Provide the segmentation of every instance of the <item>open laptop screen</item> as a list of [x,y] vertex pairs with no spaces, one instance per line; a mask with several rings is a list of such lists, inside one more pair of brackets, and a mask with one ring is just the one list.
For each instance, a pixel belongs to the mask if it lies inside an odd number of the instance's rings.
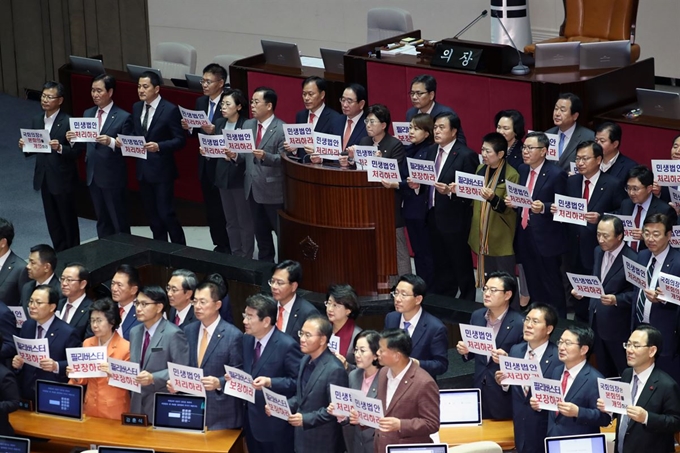
[[154,397],[154,428],[203,432],[205,428],[206,397],[200,396],[173,394],[156,393]]
[[481,393],[479,389],[448,389],[444,390],[440,390],[440,424],[449,426],[458,425],[480,425],[482,422],[481,399]]
[[423,443],[425,444],[398,444],[388,445],[386,448],[386,453],[448,453],[448,444]]
[[57,382],[42,380],[36,380],[36,412],[42,414],[60,416],[75,419],[82,420],[83,410],[83,387],[78,385],[71,385]]
[[0,452],[7,453],[30,453],[30,440],[22,438],[6,436],[0,436]]
[[545,440],[545,453],[571,453],[575,452],[582,453],[607,453],[605,434],[592,434],[590,435],[560,436],[561,437],[547,437]]

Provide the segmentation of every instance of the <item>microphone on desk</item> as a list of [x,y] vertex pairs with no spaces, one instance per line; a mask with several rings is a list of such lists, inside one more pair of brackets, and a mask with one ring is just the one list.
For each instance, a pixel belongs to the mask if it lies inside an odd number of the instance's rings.
[[530,72],[530,68],[522,63],[522,55],[520,51],[515,44],[512,38],[508,32],[502,21],[498,16],[497,11],[492,10],[491,16],[496,18],[499,22],[506,36],[510,41],[513,48],[517,51],[519,60],[518,64],[511,69],[511,74],[516,75],[525,75]]
[[481,14],[478,16],[471,22],[453,37],[452,39],[456,39],[464,33],[470,28],[478,22],[478,21],[487,16],[488,13],[487,10],[483,10]]

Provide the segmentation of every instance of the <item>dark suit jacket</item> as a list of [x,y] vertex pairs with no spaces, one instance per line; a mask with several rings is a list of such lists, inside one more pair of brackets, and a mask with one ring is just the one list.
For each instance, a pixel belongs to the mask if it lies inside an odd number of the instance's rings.
[[[221,158],[219,159],[209,159],[216,161],[214,181],[214,185],[221,189],[243,189],[244,185],[245,171],[246,167],[245,160],[239,163]],[[221,117],[215,121],[215,135],[221,135],[227,122],[226,118]],[[235,129],[241,129],[246,119],[244,116],[240,116],[235,125]],[[201,160],[207,160],[202,155]]]
[[604,253],[599,246],[594,249],[594,263],[593,274],[601,279],[605,294],[613,294],[617,296],[617,306],[609,306],[602,304],[600,299],[591,298],[589,308],[589,322],[602,340],[614,340],[625,342],[630,334],[631,304],[637,294],[636,288],[626,280],[623,265],[623,256],[637,262],[637,254],[629,246],[624,244],[623,248],[612,264],[608,273],[602,279],[601,270]]
[[[674,443],[674,433],[680,430],[680,389],[674,379],[656,366],[652,371],[635,405],[645,409],[648,413],[648,418],[646,426],[629,419],[624,441],[623,453],[651,452],[666,453],[675,451]],[[630,383],[633,378],[633,371],[631,367],[623,371],[621,381]],[[617,438],[614,444],[617,452],[619,442],[617,429]],[[617,427],[622,417],[617,414]]]
[[141,356],[143,341],[145,334],[145,326],[141,323],[133,328],[130,333],[130,361],[140,363],[140,371],[147,371],[153,375],[153,384],[141,387],[141,393],[132,392],[131,397],[130,412],[138,414],[146,414],[150,422],[153,422],[154,402],[154,393],[159,392],[166,392],[168,377],[167,361],[183,365],[189,365],[189,349],[187,339],[183,331],[173,324],[162,318],[150,340],[143,362],[141,364]]
[[[366,119],[366,113],[363,113],[358,122],[354,127],[346,147],[358,145],[361,139],[367,136],[364,120]],[[333,120],[332,127],[332,134],[337,135],[343,138],[345,131],[348,117],[345,115],[339,115]]]
[[133,306],[123,321],[121,326],[122,330],[122,337],[130,342],[130,332],[132,328],[140,324],[136,317],[136,310]]
[[[599,411],[596,406],[599,396],[597,378],[604,378],[596,369],[586,363],[579,373],[564,398],[564,402],[570,402],[580,407],[578,417],[567,417],[560,414],[556,415],[556,411],[548,411],[548,426],[547,437],[559,436],[600,433],[600,427],[609,426],[611,419],[610,415]],[[561,381],[564,364],[560,364],[553,371],[552,375],[544,377]]]
[[[29,279],[22,288],[21,297],[21,304],[24,309],[26,319],[29,319],[28,308],[28,303],[32,294],[36,287],[36,281]],[[60,284],[59,279],[55,274],[49,282],[49,286],[53,287],[58,293],[61,299],[61,288]]]
[[382,402],[385,417],[394,417],[401,420],[401,427],[400,431],[386,432],[375,430],[374,444],[375,452],[384,452],[389,444],[432,443],[431,434],[438,432],[440,424],[440,409],[439,390],[434,380],[416,364],[412,362],[398,386],[387,408],[387,367],[382,368],[377,376],[378,384],[378,397]]
[[[417,193],[408,187],[407,179],[409,174],[406,159],[403,159],[400,168],[402,182],[400,182],[398,191],[402,199],[402,215],[404,219],[426,219],[428,208],[428,203],[429,187],[423,186]],[[422,160],[426,160],[431,144],[425,141],[417,145],[410,145],[405,147],[405,157]]]
[[[330,134],[335,134],[335,123],[342,115],[332,109],[326,104],[315,125],[314,130],[316,132]],[[295,123],[300,124],[308,123],[309,110],[306,109],[296,112]],[[297,158],[302,159],[306,158],[306,153],[303,148],[298,148],[297,153]],[[343,134],[339,134],[341,139]]]
[[[521,251],[517,246],[517,236],[524,234],[529,234],[544,256],[550,257],[560,255],[567,251],[565,227],[563,223],[553,221],[553,216],[550,212],[550,208],[554,200],[556,193],[564,195],[567,181],[567,174],[556,165],[546,160],[540,172],[536,177],[532,199],[542,201],[545,206],[544,212],[540,214],[535,214],[529,210],[529,223],[532,228],[523,229],[521,223],[522,209],[518,209],[516,234],[515,239],[515,250],[517,255],[521,255]],[[518,170],[520,177],[519,184],[528,186],[531,168],[523,163]]]
[[[93,184],[104,189],[124,189],[127,184],[127,170],[125,160],[119,147],[112,150],[109,146],[96,143],[76,143],[72,146],[79,149],[86,148],[86,177],[88,186]],[[132,130],[132,116],[128,113],[114,104],[109,112],[100,132],[101,135],[108,135],[114,139],[120,134],[129,134]],[[84,112],[84,117],[97,118],[98,107],[92,107]]]
[[19,305],[21,302],[21,292],[23,287],[29,280],[26,268],[26,261],[11,251],[0,271],[0,300],[9,306]]
[[[423,309],[421,313],[420,319],[413,332],[411,357],[419,360],[421,368],[426,371],[435,379],[437,375],[444,374],[448,368],[448,336],[446,327],[440,320]],[[385,329],[399,328],[401,317],[400,313],[395,311],[387,314],[384,323]]]
[[12,371],[0,363],[0,435],[5,436],[14,436],[14,431],[7,416],[18,409],[20,400],[19,395],[19,389],[16,377]]
[[624,155],[620,153],[613,165],[605,172],[608,174],[616,178],[620,182],[622,190],[623,188],[624,190],[627,183],[628,173],[634,166],[638,165],[635,161]]
[[13,338],[13,335],[18,335],[19,331],[16,327],[16,319],[12,311],[8,308],[9,307],[0,300],[0,333],[2,336],[2,344],[0,352],[0,362],[11,366],[11,360],[16,355],[16,351]]
[[286,328],[284,332],[299,341],[298,331],[300,330],[308,317],[315,314],[319,314],[318,310],[309,302],[297,294],[295,301],[293,304]]
[[[576,148],[581,142],[589,140],[594,140],[595,136],[593,131],[578,124],[577,124],[570,139],[559,160],[557,165],[563,169],[566,173],[570,171],[570,163],[575,162],[576,154]],[[560,135],[559,127],[555,126],[545,131],[546,133]]]
[[[439,114],[445,112],[451,112],[456,113],[453,109],[449,107],[439,103],[435,101],[434,105],[430,114],[433,119]],[[407,110],[406,115],[406,121],[410,122],[413,117],[418,113],[418,109],[412,107]],[[463,131],[462,122],[461,120],[461,127],[457,134],[458,140],[465,144],[466,144],[466,138]]]
[[[404,159],[405,155],[404,146],[398,139],[391,135],[386,134],[383,138],[377,145],[378,150],[382,152],[382,157],[386,158],[395,159],[400,163]],[[366,146],[375,146],[372,137],[366,136],[359,141],[359,145]]]
[[[651,198],[649,208],[646,213],[645,218],[641,218],[640,223],[640,227],[641,229],[647,216],[658,213],[667,215],[670,219],[673,225],[675,225],[678,217],[676,211],[665,201],[650,194]],[[621,202],[621,206],[617,213],[623,215],[632,216],[635,211],[635,205],[628,197]],[[640,251],[647,248],[643,240],[640,240],[638,247],[638,251]]]
[[[253,366],[255,344],[256,338],[247,334],[243,336],[243,370],[251,375],[254,379],[260,376],[271,377],[271,390],[286,397],[291,397],[295,395],[297,378],[300,367],[300,361],[303,356],[300,350],[299,343],[274,327],[274,331],[265,348],[261,353],[260,360]],[[275,439],[288,439],[292,442],[294,428],[283,420],[273,417],[266,416],[264,409],[265,403],[262,391],[255,391],[255,404],[246,403],[248,422],[251,433],[258,442],[271,442]]]
[[346,387],[348,386],[348,377],[342,363],[326,348],[322,354],[314,360],[315,366],[306,385],[302,387],[302,376],[311,359],[310,355],[304,355],[301,360],[297,380],[297,388],[295,396],[288,399],[291,413],[300,413],[303,417],[303,427],[295,427],[295,439],[294,443],[296,453],[305,453],[340,452],[344,450],[341,428],[335,417],[326,412],[330,399],[330,384]]
[[240,399],[222,393],[225,386],[224,371],[224,364],[241,370],[243,366],[243,334],[236,327],[220,318],[219,322],[210,340],[201,364],[198,363],[198,351],[201,322],[196,322],[188,325],[183,329],[188,343],[189,355],[189,366],[202,368],[205,377],[209,376],[218,377],[221,386],[221,390],[206,391],[206,425],[208,430],[233,429],[241,428],[243,424],[243,405]]
[[[482,398],[486,400],[485,406],[489,408],[489,413],[484,414],[484,418],[499,419],[508,419],[512,418],[511,396],[509,392],[503,392],[502,388],[495,383],[495,373],[501,368],[492,360],[487,360],[487,356],[470,353],[467,357],[463,356],[464,361],[475,359],[474,386],[482,390]],[[502,349],[507,352],[515,345],[523,341],[523,334],[524,316],[510,307],[502,322],[495,340],[497,349]],[[470,323],[472,325],[485,327],[487,323],[485,317],[488,308],[480,308],[472,313]]]
[[[87,297],[84,298],[68,324],[75,329],[81,341],[88,337],[92,336],[93,334],[90,328],[90,306],[92,305],[93,301]],[[58,308],[59,312],[63,311],[67,298],[63,298],[59,301]]]
[[[198,167],[199,179],[207,178],[208,182],[215,183],[215,175],[216,165],[218,161],[224,159],[207,159],[199,153],[198,158],[199,158]],[[195,110],[204,111],[208,116],[209,112],[209,96],[204,95],[196,99]],[[216,125],[218,120],[223,119],[220,104],[219,105],[220,100],[218,100],[213,113],[212,123]],[[203,129],[199,129],[199,132],[206,133]]]
[[[189,310],[182,323],[178,327],[184,330],[188,325],[197,321],[194,311],[194,307],[190,305]],[[173,307],[171,307],[167,318],[170,322],[174,324],[174,320],[176,315],[177,310]]]
[[[546,436],[548,425],[548,411],[534,411],[530,405],[531,392],[525,396],[522,386],[512,385],[509,390],[512,396],[512,406],[515,444],[517,451],[524,453],[544,453],[544,440]],[[541,369],[543,376],[551,376],[556,366],[561,364],[558,358],[558,347],[550,341],[540,361]],[[526,356],[528,345],[525,341],[513,346],[509,352],[509,357],[522,358]]]
[[[357,453],[374,453],[374,446],[373,444],[375,429],[366,427],[359,427],[348,423],[343,425],[343,434],[348,452]],[[349,373],[348,379],[349,383],[348,385],[350,389],[361,391],[363,380],[365,375],[363,369],[357,368]],[[378,376],[375,376],[366,396],[372,398],[378,398]]]
[[[44,371],[39,368],[24,364],[18,375],[18,379],[21,391],[21,397],[25,399],[35,400],[35,381],[39,379],[60,382],[68,382],[65,371],[68,364],[65,350],[68,348],[80,347],[82,343],[76,331],[66,323],[55,316],[54,320],[45,334],[44,338],[47,338],[49,347],[50,358],[58,362],[59,372],[55,373]],[[24,323],[18,336],[25,339],[36,339],[37,322],[29,318]]]
[[142,121],[145,102],[141,101],[133,104],[132,119],[134,135],[139,136],[144,136],[147,142],[156,142],[159,146],[159,152],[147,152],[147,159],[138,159],[136,163],[136,172],[138,180],[150,183],[166,183],[171,182],[178,177],[174,154],[185,146],[186,136],[181,126],[181,116],[177,106],[166,100],[161,98],[150,125],[145,135],[142,128]]
[[[77,185],[78,177],[76,164],[79,153],[79,149],[73,149],[66,139],[65,134],[70,128],[69,120],[70,116],[60,109],[53,123],[50,133],[50,139],[57,139],[62,146],[62,154],[52,149],[50,153],[30,153],[36,155],[35,169],[33,183],[34,190],[40,190],[44,181],[49,193],[56,195],[73,192]],[[44,113],[33,118],[31,128],[36,129],[44,129]]]

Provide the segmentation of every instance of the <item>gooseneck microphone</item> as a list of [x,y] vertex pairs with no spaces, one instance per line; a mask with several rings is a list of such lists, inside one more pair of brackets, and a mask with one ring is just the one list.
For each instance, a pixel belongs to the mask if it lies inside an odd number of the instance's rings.
[[517,47],[514,42],[503,23],[503,22],[498,16],[496,11],[492,10],[491,16],[496,18],[499,22],[506,36],[510,41],[513,48],[517,51],[519,60],[518,64],[511,69],[511,74],[516,75],[525,75],[530,72],[530,68],[522,63],[521,54],[520,50]]
[[457,39],[480,20],[485,17],[486,17],[488,13],[487,10],[483,10],[481,14],[478,16],[459,32],[451,39]]

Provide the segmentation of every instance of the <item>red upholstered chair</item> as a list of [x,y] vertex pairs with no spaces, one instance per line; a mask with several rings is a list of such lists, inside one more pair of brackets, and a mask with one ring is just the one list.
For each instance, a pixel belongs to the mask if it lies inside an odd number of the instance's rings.
[[[565,14],[565,18],[560,28],[560,36],[543,41],[541,43],[574,41],[583,42],[596,42],[612,40],[629,40],[632,34],[634,39],[639,0],[563,0]],[[640,54],[640,46],[632,43],[631,50],[631,62],[638,61]],[[525,52],[533,54],[535,50],[535,43],[524,47]]]

